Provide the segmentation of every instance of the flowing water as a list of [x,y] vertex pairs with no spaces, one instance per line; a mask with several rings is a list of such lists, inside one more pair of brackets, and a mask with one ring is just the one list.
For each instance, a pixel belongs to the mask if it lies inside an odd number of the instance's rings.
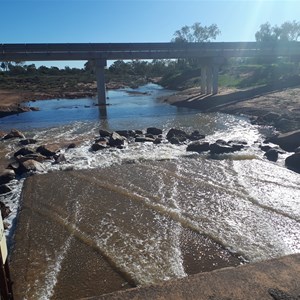
[[[162,96],[170,93],[155,85],[147,85],[136,90],[145,94],[110,91],[107,110],[101,112],[92,99],[43,101],[31,104],[42,107],[40,111],[0,119],[1,129],[15,127],[25,130],[27,135],[35,138],[42,142],[80,141],[79,147],[62,151],[68,160],[64,164],[54,165],[46,163],[48,173],[27,179],[23,189],[23,208],[17,229],[15,249],[12,262],[17,296],[22,299],[71,299],[96,295],[134,286],[154,283],[203,271],[278,257],[300,251],[300,176],[284,167],[284,153],[276,164],[264,159],[258,145],[272,129],[251,125],[246,118],[214,113],[205,114],[192,110],[177,108],[156,100],[157,96]],[[139,143],[128,144],[124,149],[105,150],[90,152],[91,143],[100,127],[110,130],[133,129],[144,129],[153,125],[164,129],[164,134],[172,127],[181,128],[187,131],[197,130],[206,135],[206,140],[213,141],[218,139],[247,141],[248,147],[237,153],[210,157],[207,153],[199,154],[186,152],[186,145]],[[16,211],[21,184],[17,184],[18,189],[2,201],[11,202]],[[12,151],[16,149],[16,144],[5,142],[4,146]]]

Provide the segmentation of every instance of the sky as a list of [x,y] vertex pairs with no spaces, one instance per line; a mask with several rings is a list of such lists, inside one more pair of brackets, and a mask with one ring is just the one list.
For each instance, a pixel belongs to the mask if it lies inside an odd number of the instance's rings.
[[[200,22],[204,27],[216,23],[221,31],[216,41],[220,42],[239,41],[254,41],[256,32],[263,23],[268,22],[272,25],[280,25],[286,21],[300,21],[300,0],[258,0],[254,1],[240,0],[231,1],[221,0],[130,0],[0,0],[0,43],[91,43],[95,42],[102,43],[108,42],[112,43],[133,42],[169,42],[172,38],[175,31],[186,25],[190,26],[196,22]],[[47,66],[54,65],[60,67],[67,65],[74,67],[82,67],[84,62],[68,62],[46,62],[39,63]]]

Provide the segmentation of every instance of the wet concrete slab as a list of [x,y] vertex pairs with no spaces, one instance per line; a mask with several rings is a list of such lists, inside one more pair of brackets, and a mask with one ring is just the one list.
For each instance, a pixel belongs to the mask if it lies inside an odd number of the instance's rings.
[[225,300],[246,300],[244,299],[259,300],[267,299],[274,300],[295,300],[300,299],[300,253],[280,258],[253,264],[245,265],[234,268],[227,268],[205,273],[201,273],[180,279],[163,282],[161,284],[127,290],[105,295],[99,297],[89,298],[89,300],[98,300],[102,299],[113,300],[120,299],[124,300],[129,299],[172,299]]

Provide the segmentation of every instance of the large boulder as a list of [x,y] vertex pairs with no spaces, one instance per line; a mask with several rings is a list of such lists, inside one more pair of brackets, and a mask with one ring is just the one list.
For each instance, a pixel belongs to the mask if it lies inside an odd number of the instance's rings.
[[22,173],[26,173],[31,171],[36,172],[44,172],[46,169],[44,165],[34,160],[27,160],[22,163],[20,163],[20,171],[21,169]]
[[285,151],[294,152],[295,149],[300,146],[300,130],[298,130],[296,131],[290,132],[273,137],[271,137],[268,141],[278,145]]
[[197,142],[193,142],[188,145],[186,151],[198,152],[198,153],[206,151],[209,151],[210,150],[210,146],[208,142],[203,142],[195,141]]
[[31,154],[34,154],[35,152],[35,150],[28,147],[24,147],[18,150],[18,151],[14,153],[14,157],[16,157],[20,155],[23,156]]
[[285,159],[285,165],[290,169],[298,173],[300,173],[300,153],[296,153],[289,156]]
[[3,139],[19,138],[25,139],[25,135],[21,132],[19,130],[13,129],[12,128],[11,132],[4,136]]
[[15,172],[13,170],[9,169],[7,169],[3,170],[0,174],[0,185],[3,184],[5,184],[9,182],[14,179],[15,179]]
[[110,137],[111,133],[111,132],[108,131],[103,129],[100,129],[99,132],[100,136],[103,137]]
[[40,153],[42,155],[47,157],[51,157],[55,155],[56,153],[60,151],[59,147],[56,145],[43,145],[39,146],[36,150],[36,152]]
[[169,130],[166,137],[167,137],[168,141],[174,144],[178,144],[183,142],[187,140],[189,136],[188,135],[185,131],[179,129],[173,128]]
[[126,138],[122,136],[115,132],[113,132],[109,138],[109,142],[108,142],[111,147],[116,147],[124,145],[124,143],[126,139]]

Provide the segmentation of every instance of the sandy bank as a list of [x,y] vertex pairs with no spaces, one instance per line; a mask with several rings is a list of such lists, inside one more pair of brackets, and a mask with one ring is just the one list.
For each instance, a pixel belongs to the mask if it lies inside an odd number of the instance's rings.
[[273,87],[275,86],[265,86],[246,90],[228,89],[222,89],[218,95],[201,95],[199,88],[194,88],[179,92],[162,100],[174,105],[198,109],[203,112],[222,112],[232,114],[243,114],[251,117],[253,122],[262,125],[270,125],[275,126],[278,130],[284,132],[300,129],[300,86],[289,87],[283,86]]

